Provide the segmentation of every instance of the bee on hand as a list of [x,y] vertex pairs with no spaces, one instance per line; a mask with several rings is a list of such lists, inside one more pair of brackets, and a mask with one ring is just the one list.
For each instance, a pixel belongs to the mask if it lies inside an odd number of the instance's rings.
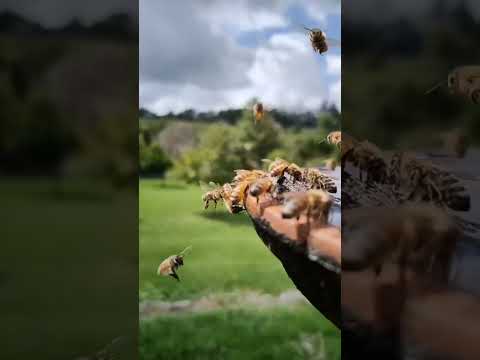
[[274,186],[274,184],[271,178],[267,177],[263,178],[261,178],[258,180],[252,183],[249,188],[249,194],[257,199],[257,203],[258,205],[260,195],[271,192]]
[[184,254],[186,251],[191,249],[191,245],[183,250],[180,254],[176,255],[172,255],[167,258],[161,262],[157,270],[157,275],[170,276],[174,278],[178,281],[180,281],[179,277],[176,271],[179,267],[184,265]]
[[302,170],[297,164],[291,163],[283,159],[277,158],[271,163],[270,160],[264,159],[269,162],[268,171],[271,177],[282,177],[286,173],[293,177],[295,179],[300,179],[302,176]]
[[315,168],[303,168],[302,171],[302,177],[309,185],[311,189],[319,189],[324,190],[331,193],[337,193],[337,187],[334,180],[330,177],[324,174],[319,170]]
[[315,223],[322,225],[328,224],[328,218],[333,202],[331,196],[326,192],[322,190],[310,190],[306,192],[296,192],[286,193],[284,196],[284,205],[282,211],[282,217],[287,219],[294,218],[299,220],[301,215],[305,214],[307,218],[307,223],[310,224],[311,219]]

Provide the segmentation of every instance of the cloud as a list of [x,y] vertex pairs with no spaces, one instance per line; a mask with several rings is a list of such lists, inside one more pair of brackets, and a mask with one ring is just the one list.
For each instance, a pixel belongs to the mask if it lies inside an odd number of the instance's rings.
[[335,75],[339,75],[341,72],[341,56],[337,55],[327,55],[326,58],[327,69],[327,73]]
[[[140,4],[140,105],[158,113],[178,112],[191,108],[200,111],[218,110],[233,107],[243,107],[252,97],[259,97],[269,109],[273,107],[288,110],[314,110],[327,101],[340,102],[335,97],[340,93],[336,84],[339,79],[339,56],[320,56],[312,51],[307,35],[295,28],[291,31],[292,19],[287,18],[287,10],[291,0],[245,0],[232,3],[216,0],[205,0],[201,2],[160,2],[152,0],[142,0]],[[270,30],[260,43],[247,46],[238,42],[238,37],[259,29]]]

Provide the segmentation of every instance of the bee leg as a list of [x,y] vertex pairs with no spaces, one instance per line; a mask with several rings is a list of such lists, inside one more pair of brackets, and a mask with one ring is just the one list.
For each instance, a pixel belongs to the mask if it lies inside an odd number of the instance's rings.
[[169,274],[169,275],[176,279],[178,281],[180,281],[179,277],[176,272],[174,272],[174,271]]
[[217,207],[217,200],[215,200],[214,202],[215,206],[214,204],[214,209],[218,208]]

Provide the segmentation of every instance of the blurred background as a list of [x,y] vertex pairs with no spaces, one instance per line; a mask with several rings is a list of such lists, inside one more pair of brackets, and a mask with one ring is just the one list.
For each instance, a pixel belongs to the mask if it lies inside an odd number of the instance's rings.
[[71,359],[114,351],[117,358],[134,359],[137,353],[138,299],[138,237],[138,165],[138,3],[126,1],[68,3],[49,0],[39,3],[24,1],[3,1],[0,5],[0,172],[2,247],[0,258],[0,315],[2,319],[1,358]]
[[[303,166],[324,166],[331,160],[338,160],[338,152],[323,140],[330,131],[339,129],[341,122],[340,78],[341,66],[341,47],[333,47],[324,55],[313,52],[305,26],[321,28],[330,38],[340,40],[340,1],[334,1],[209,1],[164,2],[141,0],[140,8],[139,166],[140,265],[139,280],[140,308],[140,354],[142,359],[209,359],[213,358],[234,359],[340,359],[340,332],[298,293],[279,262],[262,243],[245,214],[230,215],[220,203],[216,209],[203,210],[201,182],[231,182],[234,169],[264,168],[263,159],[280,157]],[[188,246],[192,246],[179,273],[181,282],[155,275],[159,263],[169,255],[177,254]],[[252,105],[260,101],[266,109],[265,119],[255,125],[253,120]]]

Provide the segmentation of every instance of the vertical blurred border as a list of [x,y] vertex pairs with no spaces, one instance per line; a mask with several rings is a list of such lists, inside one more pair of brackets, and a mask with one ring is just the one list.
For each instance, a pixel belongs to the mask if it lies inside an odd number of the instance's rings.
[[55,359],[98,358],[137,359],[138,295],[138,1],[70,2],[50,0],[41,2],[9,1],[0,4],[0,196],[1,200],[0,303],[1,334],[0,359]]

